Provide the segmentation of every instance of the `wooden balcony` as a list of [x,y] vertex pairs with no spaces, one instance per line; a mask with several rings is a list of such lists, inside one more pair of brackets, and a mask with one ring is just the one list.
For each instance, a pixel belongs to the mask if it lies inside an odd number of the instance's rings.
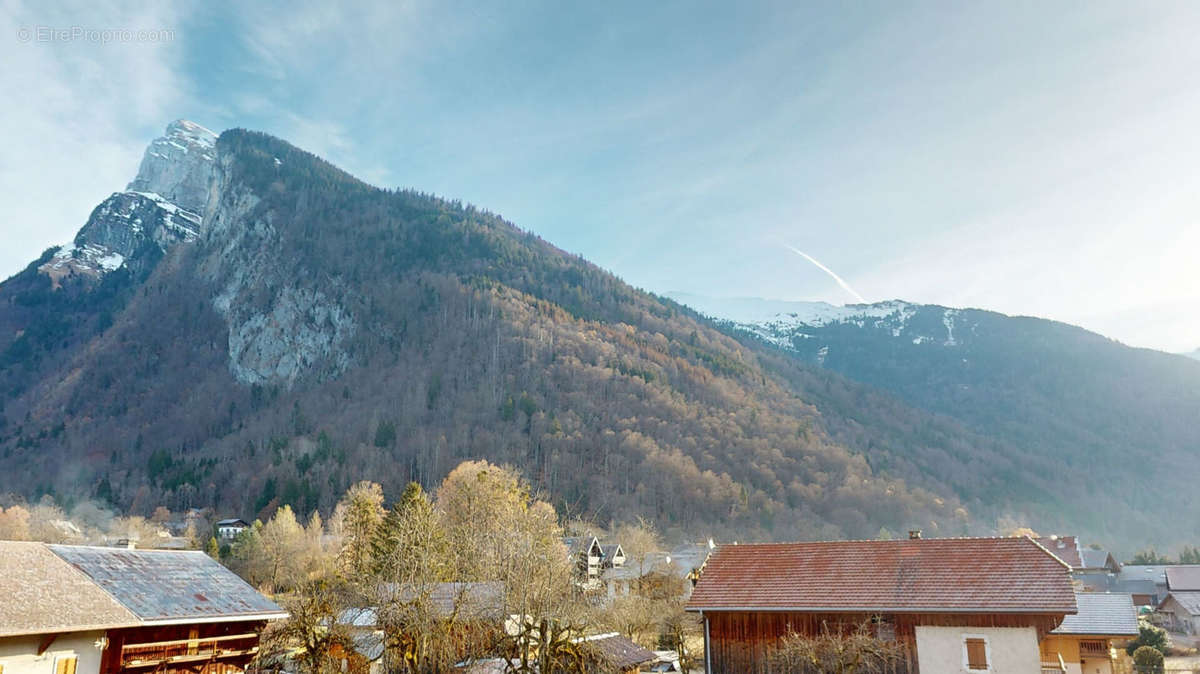
[[256,632],[226,636],[141,643],[133,643],[122,646],[120,663],[122,669],[158,668],[159,666],[177,663],[194,663],[206,661],[248,659],[257,653],[259,636]]

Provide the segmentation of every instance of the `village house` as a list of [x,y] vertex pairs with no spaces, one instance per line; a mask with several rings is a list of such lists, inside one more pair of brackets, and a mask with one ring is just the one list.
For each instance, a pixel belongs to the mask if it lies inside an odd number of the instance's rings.
[[230,541],[243,531],[247,529],[250,525],[242,519],[234,518],[220,520],[216,523],[217,537],[224,541]]
[[622,556],[622,563],[603,570],[601,576],[608,601],[638,592],[664,596],[668,593],[686,600],[690,595],[702,568],[715,545],[710,538],[706,543],[680,545],[667,552],[660,551],[650,552],[633,559]]
[[602,545],[596,536],[589,535],[580,537],[568,537],[563,539],[570,559],[575,561],[577,581],[580,587],[588,591],[600,590],[603,586],[602,577],[606,569],[619,569],[625,564],[626,556],[620,544]]
[[1041,643],[1042,673],[1057,671],[1069,674],[1111,674],[1118,669],[1118,663],[1124,660],[1124,653],[1114,649],[1114,641],[1135,638],[1139,633],[1137,615],[1131,596],[1126,594],[1076,593],[1077,613],[1066,617]]
[[927,674],[978,672],[1024,674],[1041,671],[1039,643],[1077,609],[1068,566],[1033,540],[1023,537],[999,538],[920,539],[917,531],[912,539],[889,541],[851,541],[717,546],[685,608],[703,617],[706,670],[710,674],[770,673],[769,653],[791,632],[816,636],[822,629],[851,630],[867,624],[878,639],[899,642],[906,654],[906,671]]
[[1157,612],[1166,618],[1166,626],[1172,631],[1191,635],[1200,634],[1200,592],[1182,592],[1170,592],[1157,608]]
[[1168,567],[1164,571],[1166,586],[1166,594],[1157,607],[1157,612],[1166,619],[1166,626],[1172,631],[1192,635],[1200,633],[1200,566],[1192,565],[1177,565]]
[[258,653],[259,635],[267,622],[288,617],[282,609],[202,552],[143,550],[0,541],[0,673],[12,674],[237,674]]
[[[1107,590],[1132,594],[1135,605],[1140,606],[1158,607],[1166,598],[1171,590],[1168,580],[1168,573],[1174,569],[1181,569],[1184,574],[1188,573],[1187,569],[1200,569],[1200,565],[1139,565],[1127,564],[1122,566]],[[1176,571],[1177,581],[1175,590],[1186,591],[1179,587],[1183,577],[1179,575],[1182,571]]]

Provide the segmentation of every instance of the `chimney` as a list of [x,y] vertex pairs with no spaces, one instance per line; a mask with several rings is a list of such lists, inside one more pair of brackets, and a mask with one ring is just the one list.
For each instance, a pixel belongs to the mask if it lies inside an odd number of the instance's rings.
[[911,540],[920,540],[922,537],[922,531],[919,529],[913,529],[908,531],[908,538]]

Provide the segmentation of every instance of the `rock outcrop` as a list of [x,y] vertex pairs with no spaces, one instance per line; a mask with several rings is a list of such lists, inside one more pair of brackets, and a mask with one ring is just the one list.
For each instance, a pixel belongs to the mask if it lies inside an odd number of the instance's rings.
[[126,187],[127,191],[157,194],[180,208],[196,213],[203,213],[208,196],[215,163],[215,144],[217,137],[215,133],[195,123],[185,120],[178,120],[168,125],[164,136],[154,140],[146,150],[136,178]]

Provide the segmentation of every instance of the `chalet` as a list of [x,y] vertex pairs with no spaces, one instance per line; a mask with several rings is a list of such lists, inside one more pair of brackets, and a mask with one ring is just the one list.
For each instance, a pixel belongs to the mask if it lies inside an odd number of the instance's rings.
[[1064,672],[1068,674],[1110,674],[1119,670],[1120,654],[1113,647],[1113,641],[1135,638],[1139,632],[1137,614],[1131,596],[1126,594],[1076,593],[1077,611],[1076,615],[1067,615],[1061,625],[1054,629],[1041,643],[1042,672]]
[[243,520],[235,518],[223,519],[216,523],[217,536],[222,540],[228,541],[236,538],[238,534],[247,529],[250,525]]
[[717,546],[685,608],[702,616],[704,626],[706,671],[711,674],[770,673],[770,653],[788,633],[816,635],[823,630],[851,630],[867,624],[878,639],[899,642],[907,655],[906,670],[928,674],[952,672],[1028,673],[1040,670],[1039,642],[1063,623],[1064,617],[1077,611],[1068,565],[1029,538],[915,539],[889,541],[851,541]]
[[279,607],[202,552],[157,551],[0,541],[0,671],[4,674],[229,674],[241,673],[258,651],[259,635],[267,622],[288,617]]

